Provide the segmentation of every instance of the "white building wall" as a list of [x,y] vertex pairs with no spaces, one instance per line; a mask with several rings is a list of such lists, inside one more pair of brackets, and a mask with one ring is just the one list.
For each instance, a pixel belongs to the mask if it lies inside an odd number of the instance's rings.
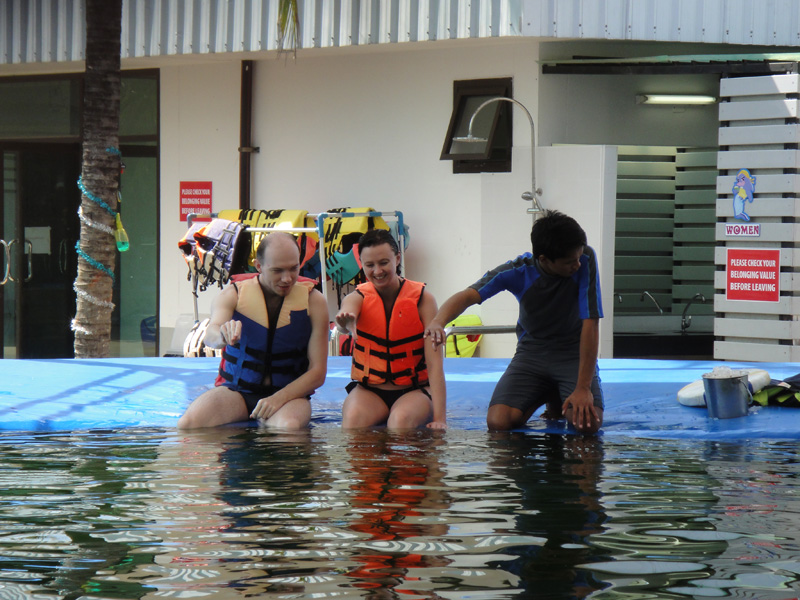
[[[530,249],[529,234],[532,221],[519,195],[530,187],[530,131],[524,114],[514,113],[515,143],[513,173],[492,175],[452,174],[452,162],[438,160],[453,107],[453,80],[499,77],[513,77],[515,97],[536,114],[537,44],[529,41],[474,45],[460,44],[402,52],[385,51],[301,57],[293,63],[271,60],[259,61],[255,67],[255,143],[262,151],[253,157],[253,206],[259,208],[303,208],[312,213],[343,206],[369,206],[381,211],[401,210],[410,229],[410,242],[406,258],[406,276],[426,282],[439,302],[478,279],[487,269]],[[510,295],[490,301],[493,307],[504,306],[514,309],[516,302]],[[482,342],[482,355],[486,355],[496,336]],[[515,315],[502,324],[515,323]]]
[[[252,156],[252,204],[254,208],[303,208],[313,213],[340,206],[369,206],[379,210],[401,210],[410,229],[410,243],[406,258],[407,276],[426,282],[439,302],[478,279],[488,269],[529,249],[530,216],[520,194],[530,188],[530,129],[522,112],[514,113],[515,144],[512,174],[453,174],[451,162],[438,160],[451,114],[453,80],[513,76],[515,98],[525,104],[537,120],[538,44],[527,39],[486,44],[456,42],[399,52],[389,49],[300,54],[295,61],[267,59],[254,63],[254,144],[261,152]],[[187,180],[212,180],[215,210],[238,207],[239,62],[209,65],[167,67],[162,70],[161,108],[162,114],[162,225],[161,292],[162,351],[169,350],[175,323],[192,315],[192,297],[185,266],[175,246],[186,226],[178,221],[178,183]],[[516,300],[509,294],[491,300],[492,309],[511,325],[515,320]],[[486,337],[482,356],[496,354],[491,345],[500,344],[502,355],[510,356],[509,342]],[[200,293],[200,313],[208,313],[215,290]]]
[[[188,269],[177,246],[178,241],[186,231],[186,223],[179,220],[179,185],[181,181],[212,181],[213,209],[238,208],[240,72],[240,61],[229,61],[186,66],[162,66],[160,73],[160,134],[161,138],[160,171],[160,346],[162,354],[176,348],[172,342],[175,324],[182,320],[183,327],[190,327],[193,321],[193,301],[190,284],[187,280]],[[215,291],[199,293],[199,313],[207,314]]]

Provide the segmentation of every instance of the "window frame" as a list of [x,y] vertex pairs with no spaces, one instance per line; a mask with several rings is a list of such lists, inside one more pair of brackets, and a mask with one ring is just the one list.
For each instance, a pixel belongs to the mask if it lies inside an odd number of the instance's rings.
[[[513,80],[509,77],[502,78],[471,80],[458,80],[453,82],[453,109],[439,160],[453,160],[453,173],[488,173],[511,172],[513,137],[513,112],[509,103],[503,102],[496,103],[496,107],[484,153],[451,153],[450,149],[458,131],[462,130],[464,121],[473,116],[465,114],[468,99],[478,96],[487,96],[513,98]],[[504,141],[498,145],[498,132]]]

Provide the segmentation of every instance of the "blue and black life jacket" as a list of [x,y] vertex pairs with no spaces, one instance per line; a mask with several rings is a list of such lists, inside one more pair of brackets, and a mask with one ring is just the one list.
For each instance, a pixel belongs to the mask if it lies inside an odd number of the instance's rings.
[[225,346],[216,384],[236,390],[257,392],[263,390],[265,378],[272,387],[283,388],[307,371],[309,364],[307,352],[312,326],[309,314],[309,296],[313,288],[313,282],[298,281],[284,300],[275,326],[270,329],[268,312],[263,290],[256,276],[236,284],[239,297],[233,318],[242,322],[242,336],[237,344]]

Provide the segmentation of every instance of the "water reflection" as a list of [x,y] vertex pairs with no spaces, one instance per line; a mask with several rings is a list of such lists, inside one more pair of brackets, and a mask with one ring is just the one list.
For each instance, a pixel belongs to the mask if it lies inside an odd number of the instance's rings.
[[519,587],[532,597],[565,598],[583,598],[603,587],[587,570],[577,568],[592,555],[589,538],[602,531],[606,520],[599,483],[603,470],[604,447],[601,438],[593,437],[550,435],[534,436],[522,433],[498,433],[492,435],[489,444],[493,457],[489,468],[507,476],[519,491],[519,506],[515,511],[515,529],[523,534],[542,538],[540,543],[517,546],[505,551],[515,557],[509,561],[491,561],[491,565],[501,566],[519,577]]
[[779,600],[794,597],[800,584],[800,560],[798,460],[792,443],[721,444],[638,440],[624,443],[573,436],[478,432],[351,432],[321,428],[287,434],[233,427],[207,432],[141,431],[63,435],[0,435],[0,598],[82,599],[249,597],[302,598],[576,598],[609,599],[734,597]]
[[356,564],[344,573],[350,580],[348,586],[364,591],[364,598],[413,598],[440,597],[424,589],[432,584],[429,573],[448,565],[450,561],[446,556],[451,549],[441,538],[447,533],[447,523],[441,516],[449,507],[449,496],[442,484],[441,448],[445,443],[440,435],[430,432],[397,433],[384,430],[353,433],[347,446],[352,477],[348,484],[351,490],[350,503],[353,516],[349,523],[349,529],[357,534],[352,561]]

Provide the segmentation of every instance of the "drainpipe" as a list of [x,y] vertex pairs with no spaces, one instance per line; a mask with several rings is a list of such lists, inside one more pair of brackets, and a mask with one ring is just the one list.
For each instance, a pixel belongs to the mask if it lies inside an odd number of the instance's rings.
[[252,146],[252,117],[253,95],[253,61],[244,60],[241,67],[240,145],[238,149],[240,156],[239,183],[239,210],[247,210],[251,208],[251,154],[260,152],[260,148]]

